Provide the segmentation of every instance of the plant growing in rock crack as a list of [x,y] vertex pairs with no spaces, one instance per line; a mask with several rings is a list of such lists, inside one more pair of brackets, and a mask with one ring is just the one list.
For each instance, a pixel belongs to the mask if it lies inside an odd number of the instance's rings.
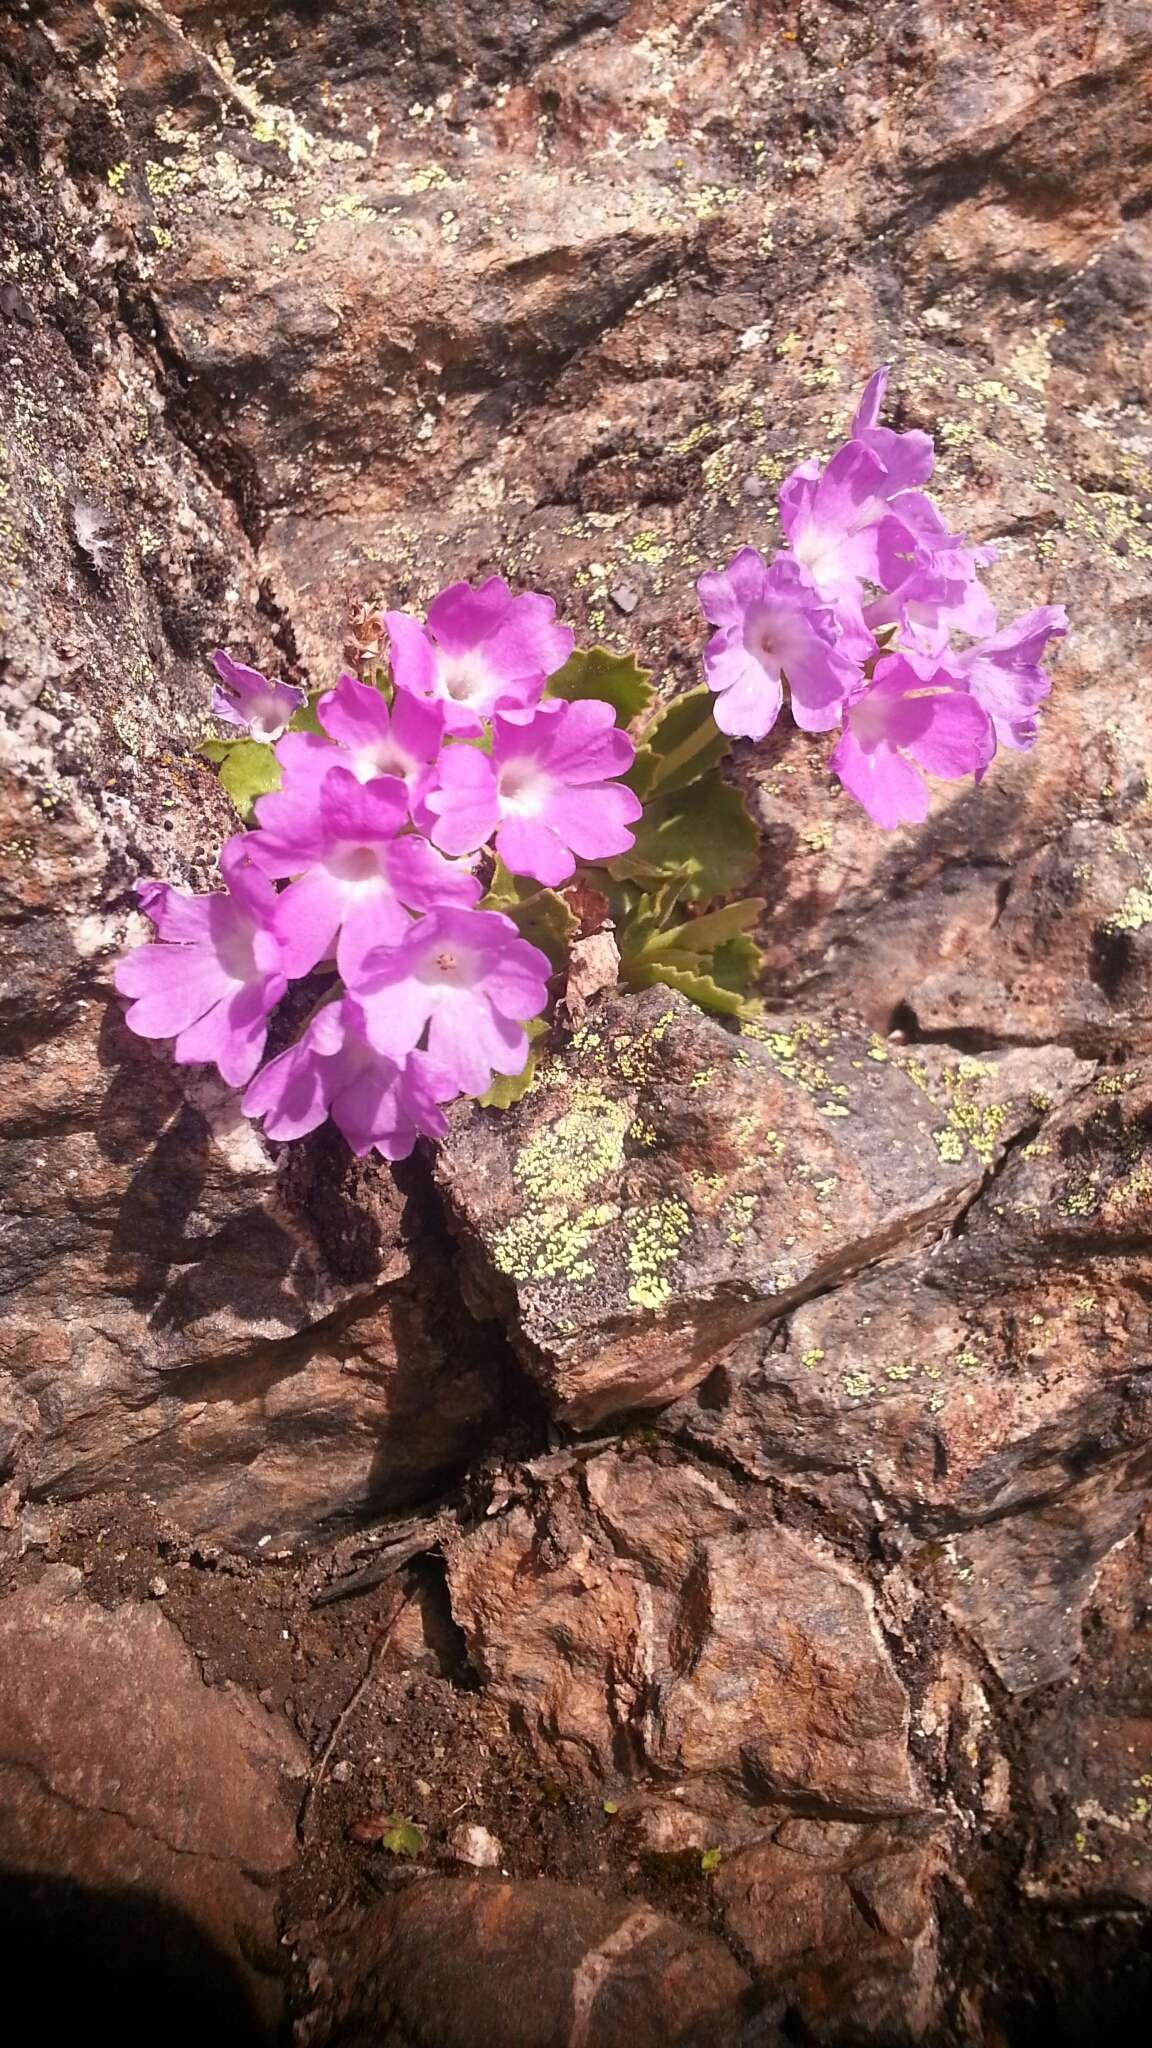
[[[802,731],[836,733],[829,769],[884,829],[927,817],[930,778],[982,778],[999,747],[1030,748],[1049,682],[1040,665],[1048,641],[1067,630],[1061,607],[1040,607],[1002,630],[977,572],[995,553],[952,532],[923,488],[935,461],[930,437],[879,425],[886,370],[869,380],[845,443],[825,465],[805,461],[783,483],[778,502],[786,543],[769,562],[751,546],[697,584],[704,615],[715,629],[703,652],[704,683],[660,707],[635,660],[598,647],[579,651],[547,595],[512,592],[500,577],[444,589],[422,619],[401,611],[361,612],[355,623],[356,671],[314,697],[217,652],[213,712],[243,735],[204,743],[245,824],[220,853],[224,891],[199,898],[150,880],[137,893],[159,939],[126,955],[115,973],[133,1031],[173,1041],[178,1062],[212,1062],[273,1139],[299,1138],[331,1116],[356,1152],[403,1158],[419,1137],[445,1134],[444,1105],[462,1095],[505,1106],[530,1084],[534,1052],[577,934],[612,927],[625,985],[670,984],[709,1011],[738,1016],[752,1005],[761,962],[753,934],[764,900],[740,895],[757,869],[757,830],[723,767],[732,737],[763,741],[786,703]],[[294,1043],[262,1066],[270,1019],[293,980],[316,976],[317,998]]]

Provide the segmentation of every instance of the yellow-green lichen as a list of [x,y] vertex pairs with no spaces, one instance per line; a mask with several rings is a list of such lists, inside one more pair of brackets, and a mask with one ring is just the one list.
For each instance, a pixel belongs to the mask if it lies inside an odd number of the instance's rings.
[[1152,924],[1152,888],[1146,885],[1142,887],[1133,886],[1129,889],[1119,910],[1105,923],[1104,930],[1109,933],[1137,932]]
[[563,1204],[581,1200],[601,1181],[619,1171],[624,1161],[624,1143],[632,1119],[629,1107],[594,1088],[580,1088],[570,1106],[554,1120],[539,1127],[525,1145],[515,1163],[514,1175],[528,1199],[547,1204]]
[[573,1219],[554,1209],[530,1212],[512,1221],[494,1240],[492,1257],[497,1270],[519,1282],[560,1280],[577,1286],[592,1278],[597,1268],[588,1254],[599,1231],[616,1217],[616,1209],[610,1204],[601,1204]]
[[691,1228],[691,1215],[685,1204],[673,1198],[665,1198],[642,1207],[626,1219],[627,1244],[626,1255],[631,1281],[627,1297],[634,1305],[654,1309],[660,1307],[671,1295],[671,1280],[665,1269],[675,1261],[681,1246]]

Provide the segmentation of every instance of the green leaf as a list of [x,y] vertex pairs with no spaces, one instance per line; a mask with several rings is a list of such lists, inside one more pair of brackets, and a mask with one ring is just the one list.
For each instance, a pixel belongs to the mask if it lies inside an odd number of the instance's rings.
[[425,1834],[421,1827],[403,1818],[395,1818],[381,1837],[381,1846],[394,1855],[413,1857],[420,1855],[425,1848]]
[[496,1075],[488,1090],[478,1099],[481,1106],[505,1110],[511,1107],[529,1092],[534,1082],[540,1058],[544,1048],[541,1042],[548,1031],[547,1021],[541,1017],[529,1021],[525,1026],[530,1042],[528,1057],[524,1068],[519,1075],[511,1076]]
[[247,821],[256,798],[280,788],[281,770],[272,746],[246,738],[233,741],[205,740],[199,749],[203,756],[217,764],[220,782],[231,799],[242,820]]
[[646,940],[640,950],[644,953],[663,953],[671,945],[679,952],[699,956],[712,954],[716,948],[733,939],[755,924],[765,905],[765,899],[753,897],[734,902],[681,923],[670,931],[665,924]]
[[480,907],[501,911],[516,923],[522,937],[545,953],[556,972],[567,964],[569,940],[576,921],[564,900],[557,892],[541,887],[533,879],[514,876],[497,860],[491,884]]
[[662,794],[685,788],[718,766],[728,751],[729,741],[716,725],[713,714],[714,695],[705,684],[677,698],[660,710],[647,727],[627,782],[642,799],[658,792]]
[[679,966],[670,957],[642,964],[629,980],[636,989],[661,984],[676,989],[699,1007],[712,1014],[736,1016],[744,1014],[746,1006],[744,1000],[737,992],[723,987],[710,976],[700,971],[699,962]]
[[722,1862],[722,1853],[719,1847],[712,1847],[701,1852],[700,1863],[701,1872],[706,1875],[710,1875],[719,1868]]
[[306,703],[298,708],[293,714],[289,722],[288,730],[292,732],[303,732],[328,737],[319,721],[317,709],[320,698],[327,691],[316,691],[309,696]]
[[724,782],[717,772],[669,794],[660,793],[645,803],[644,815],[637,825],[634,849],[610,863],[612,875],[621,880],[674,876],[679,880],[686,901],[705,903],[736,894],[752,877],[758,865],[759,837],[739,790]]
[[618,726],[626,726],[649,708],[653,694],[648,672],[641,669],[632,655],[617,655],[600,645],[587,650],[577,649],[549,682],[547,694],[571,702],[595,698],[613,705]]
[[756,986],[763,968],[763,956],[753,941],[744,934],[738,934],[717,946],[712,958],[712,976],[722,987],[746,994]]

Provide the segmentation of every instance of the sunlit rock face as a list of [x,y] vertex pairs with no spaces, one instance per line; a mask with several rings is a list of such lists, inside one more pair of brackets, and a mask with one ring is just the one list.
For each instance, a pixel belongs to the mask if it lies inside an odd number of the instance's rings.
[[[632,1904],[509,1880],[420,1881],[348,1941],[350,2004],[447,2041],[550,1957],[540,2025],[596,2043],[682,2025],[735,2043],[756,2003],[828,2041],[1011,2039],[1019,2017],[1071,2042],[1146,2010],[1132,1930],[1147,1911],[1148,1056],[1152,1023],[1150,772],[1149,35],[1138,9],[753,9],[653,0],[553,7],[180,5],[137,12],[61,3],[6,20],[0,39],[0,816],[1,1207],[0,1556],[15,1558],[44,1499],[145,1493],[195,1538],[251,1558],[313,1545],[355,1518],[439,1502],[467,1473],[466,1514],[447,1551],[448,1597],[478,1691],[555,1782],[632,1830],[640,1886],[690,1866],[700,1892]],[[1000,755],[978,788],[939,791],[924,825],[886,836],[828,781],[825,742],[781,727],[734,761],[760,828],[767,1020],[741,1036],[659,992],[595,1003],[515,1112],[459,1111],[435,1171],[354,1165],[336,1141],[267,1147],[223,1089],[127,1038],[109,984],[141,874],[208,888],[231,810],[200,756],[215,647],[312,686],[336,681],[348,606],[422,608],[445,582],[495,573],[553,595],[579,638],[635,647],[666,696],[700,675],[695,577],[747,543],[772,551],[781,477],[841,439],[866,376],[887,360],[893,424],[936,436],[935,490],[951,524],[999,550],[986,578],[1002,620],[1049,602],[1071,615],[1034,753]],[[191,1677],[165,1624],[109,1615],[54,1579],[0,1602],[19,1638],[54,1628],[20,1681],[88,1697],[123,1656],[197,1729]],[[236,1703],[210,1716],[205,1754],[245,1752],[240,1846],[203,1793],[204,1825],[163,1881],[211,1865],[214,1922],[269,1935],[268,1891],[290,1854],[268,1786],[286,1760]],[[0,1762],[21,1783],[24,1840],[99,1835],[111,1883],[160,1824],[141,1805],[114,1822],[90,1790],[116,1750],[106,1702],[80,1786],[40,1786],[35,1729]],[[466,1960],[440,1990],[406,1965],[436,1946]]]

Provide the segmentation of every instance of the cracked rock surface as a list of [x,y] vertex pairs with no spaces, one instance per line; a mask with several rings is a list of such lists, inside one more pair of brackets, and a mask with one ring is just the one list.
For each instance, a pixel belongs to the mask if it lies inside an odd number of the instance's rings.
[[[277,2013],[275,1887],[295,1854],[292,1812],[308,1762],[303,1746],[284,1722],[269,1718],[245,1693],[206,1688],[189,1648],[155,1604],[109,1611],[86,1598],[79,1571],[59,1564],[0,1606],[0,1856],[5,1872],[28,1871],[40,1887],[47,1930],[54,1886],[69,1880],[86,1888],[113,1888],[129,1880],[144,1898],[174,1915],[169,1940],[188,1943],[189,1975],[198,1961],[197,1932],[237,1959],[245,1995],[270,2022]],[[57,1958],[62,1969],[80,1962],[65,1953]]]
[[[774,2040],[957,2048],[1131,2038],[1149,1995],[1149,1219],[1152,1212],[1152,727],[1147,624],[1152,606],[1152,31],[1126,0],[952,6],[563,0],[563,5],[41,0],[0,20],[0,706],[0,1929],[19,1968],[70,1943],[82,1983],[145,1983],[157,2032],[259,2039],[286,2008],[300,2048]],[[268,1148],[222,1087],[126,1036],[109,984],[141,874],[207,887],[231,812],[198,749],[215,644],[316,686],[335,677],[348,605],[423,604],[445,580],[496,572],[553,592],[583,641],[628,638],[667,696],[697,676],[696,574],[740,543],[775,544],[774,487],[798,458],[830,448],[876,361],[891,360],[894,423],[935,433],[946,516],[1000,552],[988,580],[1002,616],[1060,600],[1073,619],[1034,755],[1001,755],[978,789],[943,791],[924,826],[886,837],[829,786],[821,744],[793,731],[734,761],[761,831],[768,1016],[739,1037],[659,990],[597,1002],[512,1113],[458,1112],[438,1161],[357,1165],[331,1137]],[[478,1875],[452,1845],[485,1829],[502,1861]]]

